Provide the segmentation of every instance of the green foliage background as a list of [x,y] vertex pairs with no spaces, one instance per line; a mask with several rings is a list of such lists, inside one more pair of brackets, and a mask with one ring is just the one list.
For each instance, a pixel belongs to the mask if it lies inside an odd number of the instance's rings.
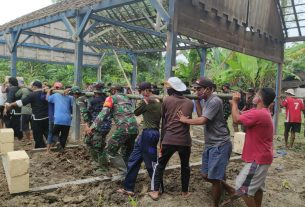
[[[250,87],[257,88],[265,86],[275,87],[277,65],[269,61],[249,56],[221,48],[212,48],[207,50],[206,76],[212,79],[220,86],[225,83],[229,83],[236,89],[246,89]],[[36,79],[43,81],[47,81],[51,84],[56,81],[60,81],[67,85],[73,85],[74,69],[74,65],[58,65],[42,63],[28,62],[19,61],[17,65],[17,75],[24,77],[27,84]],[[142,54],[137,57],[138,63],[137,82],[148,81],[160,85],[164,80],[164,73],[165,59],[164,54],[158,53],[152,54]],[[283,72],[284,78],[289,77],[300,78],[295,74],[305,73],[305,43],[296,44],[285,50],[285,62]],[[199,77],[200,69],[200,57],[197,50],[182,51],[182,54],[186,57],[186,61],[180,61],[175,68],[175,76],[179,77],[185,81],[190,83]],[[106,83],[116,83],[126,85],[126,81],[114,57],[112,56],[105,56],[102,65],[102,80]],[[84,67],[83,70],[83,83],[91,83],[97,81],[97,68]],[[133,68],[130,57],[126,55],[120,57],[120,61],[130,81],[131,78]],[[4,77],[10,74],[9,68],[10,60],[0,59],[0,82],[4,82]]]

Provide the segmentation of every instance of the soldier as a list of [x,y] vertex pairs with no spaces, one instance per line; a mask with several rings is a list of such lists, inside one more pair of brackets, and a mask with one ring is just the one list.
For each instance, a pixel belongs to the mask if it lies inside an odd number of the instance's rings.
[[[98,115],[101,111],[106,98],[106,96],[103,83],[97,83],[94,87],[94,96],[92,97],[83,96],[79,97],[81,94],[81,90],[77,87],[72,87],[71,92],[77,99],[77,104],[79,105],[81,114],[85,123],[85,132],[89,128]],[[111,117],[107,116],[100,126],[96,130],[93,135],[85,135],[84,140],[85,144],[89,147],[91,155],[93,160],[98,163],[101,170],[107,169],[108,161],[104,149],[106,145],[106,137],[109,132],[111,128]]]
[[[123,94],[123,88],[119,86],[112,86],[110,92],[112,95],[106,99],[102,110],[94,121],[92,125],[86,130],[86,134],[90,135],[96,131],[97,131],[107,117],[110,116],[113,118],[116,126],[116,129],[112,135],[105,150],[109,158],[112,165],[117,168],[122,169],[122,168],[126,169],[126,165],[129,157],[133,149],[134,145],[135,138],[137,137],[138,131],[137,121],[133,112],[132,104],[127,96]],[[120,149],[124,162],[122,162],[121,157],[117,154]]]

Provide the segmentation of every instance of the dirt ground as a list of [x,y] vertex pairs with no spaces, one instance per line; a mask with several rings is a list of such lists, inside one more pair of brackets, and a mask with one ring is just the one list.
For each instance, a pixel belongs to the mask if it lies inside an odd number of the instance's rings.
[[[8,191],[6,180],[2,165],[0,166],[0,206],[83,206],[114,206],[133,206],[171,207],[180,206],[188,207],[205,206],[212,206],[211,194],[211,185],[205,182],[200,175],[200,166],[192,167],[190,185],[191,196],[187,199],[180,198],[181,183],[180,185],[180,170],[178,169],[167,171],[164,176],[165,189],[166,191],[158,201],[153,201],[147,196],[150,186],[150,182],[147,174],[137,176],[136,197],[130,198],[116,193],[115,191],[122,186],[122,180],[115,181],[99,182],[88,184],[66,186],[50,192],[27,193],[18,195],[10,195]],[[297,139],[294,148],[290,150],[285,150],[281,149],[282,141],[282,137],[275,138],[275,158],[268,175],[266,183],[266,192],[264,195],[263,206],[272,207],[291,206],[298,207],[305,206],[305,145],[304,138],[301,134]],[[68,149],[62,154],[55,152],[48,156],[45,152],[28,152],[30,159],[30,186],[31,188],[92,177],[96,176],[95,168],[90,161],[90,157],[85,147],[81,147]],[[234,186],[234,181],[236,177],[243,165],[242,161],[231,161],[227,170],[228,183]],[[203,144],[193,142],[191,163],[200,161],[203,147]],[[24,148],[31,149],[31,143],[24,141],[16,144],[17,149]],[[179,159],[176,154],[168,165],[174,165],[179,164]],[[227,206],[245,206],[242,200],[238,200]]]

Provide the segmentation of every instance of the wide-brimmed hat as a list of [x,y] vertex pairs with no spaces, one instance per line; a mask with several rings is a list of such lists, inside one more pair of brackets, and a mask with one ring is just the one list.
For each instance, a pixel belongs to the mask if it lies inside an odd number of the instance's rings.
[[182,80],[176,77],[170,77],[166,82],[165,80],[165,84],[164,82],[165,87],[169,87],[174,89],[175,90],[180,92],[185,91],[186,91],[187,87],[186,86],[182,81]]
[[294,90],[292,89],[288,89],[284,92],[293,96],[295,96]]

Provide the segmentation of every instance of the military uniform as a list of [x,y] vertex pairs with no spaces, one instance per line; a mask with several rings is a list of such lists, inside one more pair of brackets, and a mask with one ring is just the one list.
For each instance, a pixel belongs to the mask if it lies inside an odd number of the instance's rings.
[[136,119],[134,115],[132,105],[128,97],[123,94],[117,93],[117,94],[110,96],[106,99],[102,110],[97,117],[93,123],[90,128],[94,130],[94,132],[98,130],[102,125],[105,119],[110,116],[113,118],[116,126],[116,129],[112,135],[105,150],[107,154],[111,157],[118,157],[118,152],[121,148],[121,153],[125,163],[127,164],[130,155],[133,149],[134,145],[135,138],[137,137],[138,132],[138,128]]
[[[111,128],[111,117],[107,116],[100,126],[96,129],[93,135],[85,135],[84,140],[85,144],[89,147],[91,155],[94,161],[98,162],[101,168],[105,167],[108,163],[106,155],[104,151],[106,144],[106,137],[109,132]],[[88,98],[85,96],[83,96],[77,99],[77,104],[79,105],[81,114],[83,118],[84,122],[85,122],[90,126],[101,111],[106,97],[103,95],[99,96],[97,96]]]

